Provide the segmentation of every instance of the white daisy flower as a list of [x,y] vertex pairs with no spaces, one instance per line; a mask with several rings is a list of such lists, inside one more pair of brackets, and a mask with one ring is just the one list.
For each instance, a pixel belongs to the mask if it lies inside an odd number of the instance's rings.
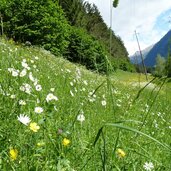
[[20,90],[23,91],[25,91],[25,87],[24,86],[20,86]]
[[15,95],[11,95],[10,97],[11,99],[15,99],[17,97]]
[[55,91],[55,88],[51,88],[50,91],[53,92]]
[[26,105],[26,102],[24,100],[19,100],[19,105],[24,105],[22,106]]
[[28,94],[31,94],[31,86],[29,84],[25,83],[24,82],[22,86],[20,86],[20,90]]
[[14,69],[13,71],[12,69],[12,75],[13,77],[17,77],[19,75],[19,71]]
[[35,82],[35,78],[33,76],[31,71],[29,74],[29,79],[34,82]]
[[48,102],[53,100],[57,101],[59,99],[51,93],[49,93],[46,98],[47,103]]
[[30,122],[31,121],[29,117],[27,116],[22,115],[24,114],[19,114],[21,115],[17,117],[17,120],[21,122],[22,123],[27,126]]
[[35,58],[35,60],[38,60],[39,59],[36,55]]
[[22,62],[25,63],[26,61],[26,59],[23,59]]
[[105,100],[102,100],[101,102],[102,106],[106,106],[106,104],[107,104]]
[[34,66],[32,67],[36,69],[38,67],[36,65],[32,65]]
[[35,86],[36,90],[37,91],[41,91],[42,90],[42,86],[38,84],[38,85]]
[[82,90],[83,91],[87,90],[83,87]]
[[12,68],[11,68],[8,68],[8,70],[11,74],[14,69]]
[[41,107],[35,107],[34,112],[40,114],[43,112],[43,108]]
[[24,61],[21,62],[22,68],[23,66],[26,70],[27,69],[29,68],[28,64]]
[[85,119],[84,113],[82,110],[81,113],[77,116],[77,120],[81,122],[81,123],[86,120]]
[[149,162],[145,162],[145,164],[143,166],[146,171],[152,171],[154,168],[154,166],[152,162],[147,163]]
[[24,69],[20,72],[19,76],[22,77],[23,77],[27,74],[27,70],[25,69]]

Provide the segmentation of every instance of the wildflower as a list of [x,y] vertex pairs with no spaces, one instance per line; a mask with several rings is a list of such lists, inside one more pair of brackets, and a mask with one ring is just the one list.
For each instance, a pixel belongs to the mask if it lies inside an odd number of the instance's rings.
[[31,71],[29,74],[29,79],[33,82],[35,82],[35,78],[33,76]]
[[66,138],[64,138],[62,142],[62,143],[64,146],[68,146],[70,144],[70,140]]
[[118,150],[116,151],[118,156],[120,157],[118,158],[123,158],[127,155],[126,154],[123,150],[119,148],[120,149],[116,149]]
[[19,100],[19,105],[26,105],[26,102],[23,100]]
[[41,147],[45,145],[45,142],[38,142],[37,145],[39,147]]
[[116,106],[121,107],[121,104],[117,103]]
[[19,71],[14,69],[12,71],[12,75],[13,77],[17,77],[19,73]]
[[77,116],[77,120],[81,122],[82,123],[85,119],[84,112],[83,111]]
[[27,116],[22,115],[24,114],[19,114],[21,115],[17,117],[18,121],[19,121],[25,125],[27,126],[30,122],[31,121],[29,117]]
[[39,114],[43,112],[43,108],[39,107],[35,107],[35,108],[34,112]]
[[28,60],[24,59],[22,61],[23,63],[27,63],[25,62]]
[[8,68],[8,70],[11,74],[14,69],[12,68],[11,68]]
[[25,83],[20,87],[20,90],[28,94],[32,93],[31,92],[31,86],[29,84]]
[[35,58],[35,60],[38,60],[39,59],[36,55]]
[[74,94],[73,93],[70,89],[70,93],[73,98]]
[[30,60],[31,63],[34,63],[34,60]]
[[49,93],[46,98],[47,103],[48,102],[53,100],[57,101],[59,99],[51,93]]
[[40,128],[41,127],[36,124],[38,123],[32,122],[34,123],[30,123],[30,128],[33,132],[37,132]]
[[9,154],[10,154],[10,158],[13,160],[16,160],[18,156],[18,150],[16,149],[12,149],[14,148],[10,149]]
[[29,67],[25,60],[24,59],[21,63],[22,67],[25,67],[23,68],[30,70],[28,69]]
[[87,81],[85,80],[82,82],[86,85],[88,85]]
[[10,97],[11,99],[15,99],[17,97],[15,95],[11,95]]
[[70,85],[73,86],[74,85],[73,82],[70,82]]
[[55,88],[51,88],[50,91],[53,92],[54,92]]
[[68,69],[66,69],[66,72],[70,73],[71,71]]
[[32,65],[34,66],[32,67],[36,69],[38,67],[36,65]]
[[152,162],[147,163],[149,162],[145,162],[145,164],[143,166],[146,171],[150,171],[154,169],[154,166]]
[[38,84],[38,85],[35,86],[36,90],[37,91],[41,91],[42,90],[42,86]]
[[107,104],[105,100],[102,100],[101,102],[102,106],[106,106],[106,104]]
[[74,88],[75,92],[79,91],[75,88],[77,87]]
[[20,72],[20,75],[18,76],[23,77],[27,74],[27,71],[28,70],[24,69]]
[[87,90],[83,87],[82,90],[83,91]]

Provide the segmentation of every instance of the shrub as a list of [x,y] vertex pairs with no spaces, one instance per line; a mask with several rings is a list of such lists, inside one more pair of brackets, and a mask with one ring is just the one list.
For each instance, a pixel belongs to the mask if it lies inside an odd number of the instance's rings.
[[85,65],[88,69],[97,70],[100,72],[106,72],[107,66],[107,61],[106,56],[107,54],[103,46],[93,37],[89,35],[83,30],[73,27],[72,28],[71,33],[69,38],[70,42],[68,48],[68,50],[66,56],[67,59],[73,62],[79,63]]
[[4,0],[0,7],[0,12],[3,18],[4,26],[4,33],[8,36],[6,37],[12,38],[16,41],[23,42],[29,41],[34,45],[42,45],[46,49],[51,51],[56,54],[60,53],[63,54],[68,46],[67,36],[69,35],[69,26],[61,8],[60,7],[57,0],[41,0],[37,1],[33,0],[9,0],[11,1]]

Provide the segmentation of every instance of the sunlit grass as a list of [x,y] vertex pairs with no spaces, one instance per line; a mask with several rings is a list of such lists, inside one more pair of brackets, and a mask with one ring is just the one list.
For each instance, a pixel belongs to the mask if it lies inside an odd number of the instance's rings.
[[121,170],[144,170],[151,166],[151,170],[167,171],[171,171],[171,153],[170,149],[171,137],[171,117],[170,113],[171,105],[170,101],[171,93],[169,89],[170,83],[162,84],[163,79],[159,82],[152,82],[155,86],[151,88],[146,87],[142,90],[142,86],[131,86],[132,82],[140,83],[137,81],[145,82],[145,77],[141,76],[142,79],[138,79],[139,74],[129,73],[119,71],[108,77],[87,70],[81,66],[72,64],[61,57],[55,57],[47,51],[37,48],[20,47],[1,39],[0,44],[0,109],[1,113],[0,118],[0,170],[14,170],[18,171],[37,170],[57,170],[76,171],[83,170],[87,171],[102,170],[110,171]]

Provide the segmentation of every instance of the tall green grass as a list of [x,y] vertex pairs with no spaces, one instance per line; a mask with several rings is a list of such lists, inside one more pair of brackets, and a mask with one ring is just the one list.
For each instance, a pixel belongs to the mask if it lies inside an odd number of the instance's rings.
[[[139,80],[137,75],[130,74],[130,82],[128,73],[121,72],[108,76],[103,76],[87,70],[81,66],[72,64],[61,57],[55,57],[49,52],[39,48],[33,48],[23,47],[16,45],[12,42],[1,39],[0,44],[0,131],[0,170],[32,171],[57,171],[77,171],[81,170],[90,171],[102,170],[110,171],[121,170],[136,171],[145,170],[144,165],[152,161],[155,171],[171,171],[171,114],[170,116],[171,103],[170,99],[171,93],[169,89],[170,85],[166,80],[163,85],[163,80],[153,82],[153,88],[148,85],[143,88],[138,86],[130,86],[135,82]],[[41,128],[34,132],[30,129],[30,124],[25,125],[16,118],[21,114],[27,116]],[[26,69],[26,75],[22,77],[18,76],[11,76],[15,73],[10,72],[9,68],[13,68],[19,75],[23,69],[22,61],[28,65]],[[21,90],[21,86],[25,83],[29,84],[31,88],[29,94]],[[46,97],[50,92],[59,99],[47,102]],[[41,107],[44,111],[38,115],[35,111],[35,107]],[[36,85],[42,86],[41,91],[36,91]],[[21,100],[25,101],[27,105],[20,105]],[[126,155],[119,154],[119,148],[123,153]],[[32,73],[32,79],[28,76]],[[68,144],[63,142],[67,140]],[[11,149],[13,153],[10,154]]]

